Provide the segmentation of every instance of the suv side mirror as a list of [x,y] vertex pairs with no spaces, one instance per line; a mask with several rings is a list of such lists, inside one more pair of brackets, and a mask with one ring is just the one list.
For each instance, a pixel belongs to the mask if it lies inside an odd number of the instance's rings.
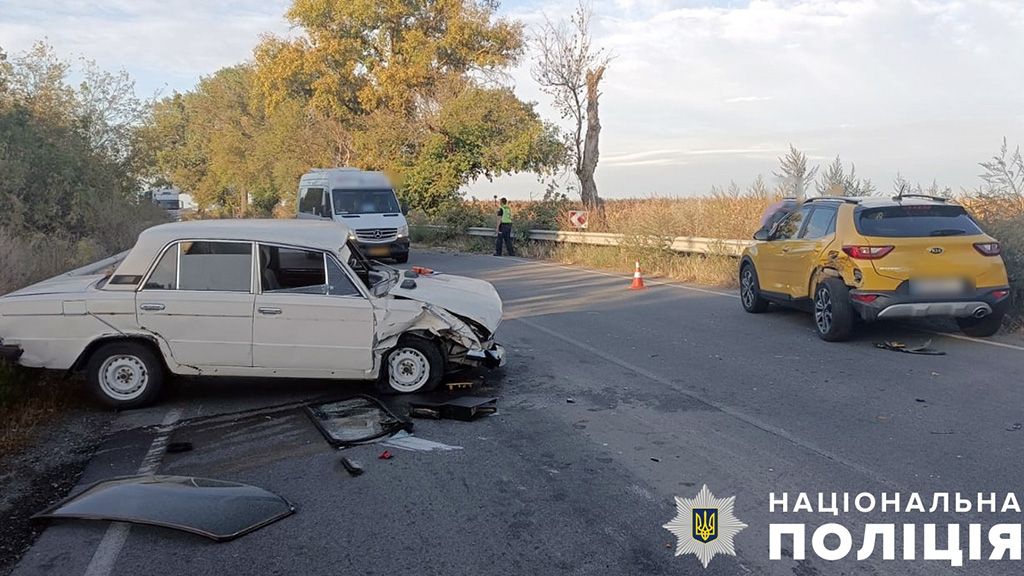
[[753,235],[753,239],[759,241],[766,241],[770,240],[770,232],[765,228],[761,228]]
[[408,215],[409,209],[408,203],[403,201],[400,204],[401,211],[403,215]]

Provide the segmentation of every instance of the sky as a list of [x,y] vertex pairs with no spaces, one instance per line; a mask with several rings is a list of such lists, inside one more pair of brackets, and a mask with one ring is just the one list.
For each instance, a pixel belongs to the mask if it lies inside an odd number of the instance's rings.
[[[813,164],[826,164],[838,154],[883,190],[890,189],[897,172],[912,181],[970,188],[978,185],[979,163],[995,154],[1005,136],[1012,146],[1024,143],[1024,69],[1018,58],[1024,51],[1024,0],[593,0],[595,42],[615,55],[605,77],[601,102],[601,155],[596,178],[602,197],[688,196],[707,193],[712,186],[747,185],[760,173],[772,182],[772,173],[791,142],[807,153]],[[203,76],[248,58],[262,34],[294,34],[284,16],[288,0],[0,0],[0,46],[9,53],[21,52],[43,38],[65,56],[90,58],[106,69],[125,69],[134,77],[141,96],[189,90]],[[547,18],[558,20],[571,14],[576,0],[505,0],[499,12],[534,27]],[[484,199],[496,194],[517,198],[538,197],[545,188],[530,174],[474,183],[467,193]],[[544,118],[558,120],[549,100],[531,80],[529,54],[508,76],[519,97],[534,102]]]

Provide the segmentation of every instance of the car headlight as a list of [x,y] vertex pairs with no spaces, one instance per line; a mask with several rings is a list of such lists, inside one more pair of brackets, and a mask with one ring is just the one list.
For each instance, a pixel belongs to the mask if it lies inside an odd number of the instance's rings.
[[407,237],[409,234],[409,228],[408,224],[407,224],[400,226],[398,229],[398,234],[397,232],[398,237]]

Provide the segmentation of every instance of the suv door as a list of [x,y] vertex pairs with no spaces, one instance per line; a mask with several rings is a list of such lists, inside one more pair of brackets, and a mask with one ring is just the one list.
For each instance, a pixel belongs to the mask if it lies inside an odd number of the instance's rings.
[[199,367],[229,366],[234,367],[250,367],[252,360],[252,332],[254,296],[253,283],[253,242],[195,240],[177,242],[166,248],[136,296],[138,323],[164,340],[177,364]]
[[372,369],[375,324],[372,304],[357,286],[354,279],[333,256],[319,251],[261,244],[259,248],[260,293],[256,297],[256,311],[253,327],[253,366],[281,370],[329,371],[332,375],[346,377],[363,376]]
[[803,227],[804,221],[810,212],[811,206],[803,206],[801,210],[792,212],[777,225],[769,241],[759,246],[758,271],[759,282],[763,291],[786,295],[790,295],[790,281],[787,275],[789,253],[792,247],[792,242],[796,239]]
[[810,294],[810,279],[812,272],[817,265],[819,255],[834,241],[837,206],[815,204],[807,216],[797,237],[787,242],[784,256],[780,259],[781,273],[787,280],[788,294],[793,298],[807,298]]

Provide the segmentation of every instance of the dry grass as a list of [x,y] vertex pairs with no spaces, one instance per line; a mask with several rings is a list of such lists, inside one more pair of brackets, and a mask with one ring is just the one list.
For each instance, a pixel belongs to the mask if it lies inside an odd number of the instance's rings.
[[0,459],[16,452],[30,439],[38,428],[58,417],[74,404],[80,401],[78,392],[70,393],[68,387],[62,383],[53,381],[52,377],[37,370],[30,370],[8,366],[0,360],[0,420],[3,424],[0,428]]

